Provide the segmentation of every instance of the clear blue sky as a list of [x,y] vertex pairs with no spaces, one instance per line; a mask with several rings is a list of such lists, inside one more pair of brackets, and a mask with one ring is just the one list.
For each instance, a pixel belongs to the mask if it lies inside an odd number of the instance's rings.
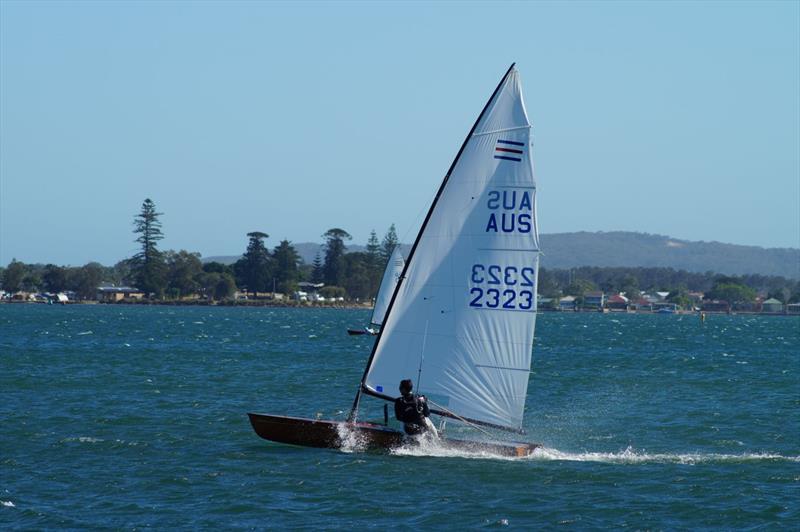
[[403,241],[412,241],[443,175],[482,106],[511,62],[517,61],[534,132],[541,232],[633,230],[687,239],[778,247],[800,247],[800,6],[799,2],[435,3],[10,2],[0,1],[0,265],[12,260],[79,265],[94,259],[109,265],[136,252],[131,223],[146,196],[164,213],[162,249],[186,249],[207,255],[231,255],[244,251],[247,231],[269,232],[271,247],[284,238],[297,242],[318,241],[327,228],[342,227],[362,244],[373,227],[381,236],[393,221]]

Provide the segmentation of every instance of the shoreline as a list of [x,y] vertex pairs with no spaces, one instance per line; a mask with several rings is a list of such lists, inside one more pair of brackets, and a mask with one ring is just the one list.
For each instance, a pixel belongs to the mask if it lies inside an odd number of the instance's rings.
[[[339,302],[330,304],[324,303],[261,300],[227,301],[146,301],[142,300],[130,301],[105,302],[93,300],[64,302],[51,304],[37,301],[7,301],[0,301],[0,305],[10,304],[15,305],[96,305],[155,306],[185,306],[208,307],[242,307],[261,308],[265,307],[282,308],[317,309],[350,310],[372,310],[372,304]],[[590,314],[617,315],[625,315],[636,314],[651,315],[662,314],[657,311],[643,310],[609,310],[587,309],[565,310],[541,308],[536,313]],[[795,316],[800,316],[800,313],[744,311],[708,311],[678,310],[669,314],[685,316],[693,315],[698,316],[702,313],[709,315]]]

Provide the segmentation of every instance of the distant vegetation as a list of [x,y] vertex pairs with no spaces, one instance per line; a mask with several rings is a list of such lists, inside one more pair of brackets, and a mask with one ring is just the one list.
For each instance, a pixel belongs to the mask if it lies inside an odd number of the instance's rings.
[[[700,273],[711,272],[737,276],[755,274],[800,279],[800,249],[788,248],[766,248],[710,242],[694,242],[678,240],[664,236],[630,232],[576,232],[544,234],[540,236],[543,252],[542,265],[549,269],[566,269],[587,266],[610,267],[637,267],[670,268]],[[311,263],[321,248],[320,243],[294,243],[296,250],[306,262]],[[230,263],[234,262],[239,258],[232,256],[218,256],[204,259]],[[355,244],[348,247],[349,251],[364,251],[364,246]]]
[[[158,213],[153,202],[146,198],[134,220],[134,240],[141,246],[138,253],[109,267],[93,262],[81,267],[27,264],[14,260],[4,268],[0,267],[0,281],[5,292],[53,292],[74,291],[81,299],[94,299],[99,285],[106,284],[136,286],[154,300],[172,300],[201,297],[212,300],[229,299],[238,291],[254,295],[274,292],[289,295],[296,291],[299,282],[324,283],[323,295],[346,298],[352,301],[369,301],[376,295],[385,265],[399,239],[393,224],[380,241],[373,229],[366,245],[347,249],[351,235],[342,228],[331,228],[322,235],[326,242],[309,261],[308,253],[315,251],[312,245],[304,245],[305,260],[291,242],[284,240],[270,250],[266,244],[269,234],[259,231],[248,232],[246,248],[241,256],[232,260],[202,262],[199,253],[158,249],[158,243],[163,237]],[[546,251],[540,272],[538,292],[545,297],[571,295],[582,297],[587,291],[601,290],[607,294],[643,291],[665,291],[674,302],[688,301],[688,292],[704,292],[708,298],[748,302],[758,294],[785,302],[800,302],[800,285],[797,274],[783,276],[758,274],[722,275],[732,268],[745,268],[752,250],[760,250],[752,258],[752,265],[769,255],[772,266],[755,271],[790,271],[800,265],[800,250],[768,250],[743,246],[682,242],[658,236],[632,233],[569,233],[560,235],[543,235],[542,246]],[[669,261],[687,253],[687,260],[700,265],[698,257],[703,257],[709,267],[703,273],[669,267]],[[581,259],[591,263],[634,261],[633,254],[643,252],[642,266],[579,266]],[[659,258],[665,266],[647,266]],[[592,248],[598,254],[590,260],[587,256]],[[708,249],[721,253],[716,258]]]

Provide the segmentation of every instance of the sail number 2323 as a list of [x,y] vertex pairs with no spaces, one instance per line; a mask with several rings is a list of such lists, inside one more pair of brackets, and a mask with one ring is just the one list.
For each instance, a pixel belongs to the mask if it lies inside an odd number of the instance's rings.
[[519,310],[527,311],[534,310],[535,304],[535,270],[531,267],[502,266],[491,264],[473,264],[471,271],[471,282],[473,286],[470,290],[470,307],[496,309]]

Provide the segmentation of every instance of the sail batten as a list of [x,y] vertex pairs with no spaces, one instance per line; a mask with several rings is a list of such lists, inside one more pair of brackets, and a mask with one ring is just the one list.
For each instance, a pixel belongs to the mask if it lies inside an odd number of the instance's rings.
[[494,134],[496,133],[500,133],[518,130],[523,129],[531,129],[530,125],[526,126],[521,126],[503,129],[498,130],[488,131],[477,133],[475,133],[471,136],[475,137]]
[[516,71],[512,65],[490,98],[459,151],[443,181],[409,255],[364,374],[361,389],[372,395],[392,400],[401,379],[422,377],[417,389],[442,406],[452,417],[513,430],[520,430],[528,381],[530,364],[535,320],[539,251],[535,204],[536,187],[531,159],[531,132]]

